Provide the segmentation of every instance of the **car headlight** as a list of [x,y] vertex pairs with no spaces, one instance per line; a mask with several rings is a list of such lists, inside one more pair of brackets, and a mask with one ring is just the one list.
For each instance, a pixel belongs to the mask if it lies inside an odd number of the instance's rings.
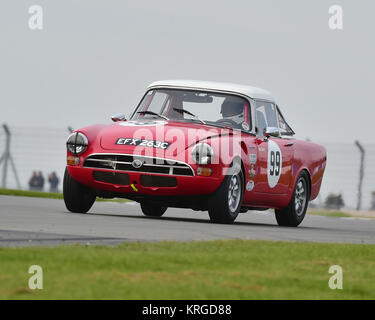
[[86,136],[82,133],[78,132],[74,132],[68,137],[67,142],[67,148],[69,152],[75,155],[78,155],[84,152],[87,148],[88,144],[88,140]]
[[192,157],[195,163],[204,165],[205,164],[210,164],[213,157],[214,156],[214,152],[212,148],[209,144],[205,143],[199,143],[194,146],[194,147],[192,151]]

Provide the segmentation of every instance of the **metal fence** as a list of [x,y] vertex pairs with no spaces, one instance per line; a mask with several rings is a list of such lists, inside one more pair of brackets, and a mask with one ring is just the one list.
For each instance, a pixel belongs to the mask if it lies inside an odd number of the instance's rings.
[[[29,189],[28,183],[33,171],[41,171],[46,181],[44,188],[45,191],[49,191],[49,186],[47,180],[48,175],[55,170],[60,180],[59,188],[62,189],[62,179],[65,167],[66,155],[65,143],[69,133],[68,128],[34,128],[10,126],[11,135],[10,152],[13,159],[19,177],[20,183],[22,189]],[[331,193],[341,193],[346,207],[352,209],[357,208],[358,188],[360,169],[360,153],[354,142],[350,143],[321,143],[326,147],[328,157],[327,166],[320,195],[314,202],[316,206],[323,207],[326,197]],[[366,152],[364,166],[364,175],[362,193],[362,209],[370,209],[372,200],[371,194],[375,189],[375,149],[375,144],[363,144],[364,148]],[[6,188],[18,188],[17,181],[15,176],[9,163],[8,162]],[[6,144],[6,135],[4,129],[0,126],[0,159],[4,152]],[[3,162],[0,166],[0,177],[3,178]]]
[[[39,128],[17,127],[10,127],[11,136],[10,151],[13,160],[19,177],[20,183],[22,189],[29,189],[28,183],[33,171],[41,171],[45,180],[44,191],[49,191],[48,176],[51,172],[55,171],[60,179],[59,187],[62,188],[62,179],[65,167],[66,159],[66,152],[65,143],[69,132],[67,128],[62,128],[58,129],[52,128]],[[8,162],[6,188],[17,188],[19,187],[12,169]],[[3,128],[0,126],[0,158],[6,148],[6,134]],[[1,163],[0,175],[3,179],[3,167],[4,163]]]
[[[357,206],[358,192],[358,188],[360,173],[361,154],[354,141],[351,143],[321,143],[327,148],[327,165],[320,196],[315,202],[322,207],[325,199],[329,193],[342,193],[346,208],[355,209]],[[361,205],[362,210],[371,208],[372,202],[372,194],[375,190],[375,168],[373,164],[375,163],[375,144],[362,144],[365,151],[364,170]]]

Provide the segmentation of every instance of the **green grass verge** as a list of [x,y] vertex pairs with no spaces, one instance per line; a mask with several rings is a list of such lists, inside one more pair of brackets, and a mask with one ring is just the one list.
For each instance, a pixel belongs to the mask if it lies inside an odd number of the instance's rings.
[[59,199],[63,199],[63,195],[60,193],[43,192],[39,191],[20,190],[12,189],[8,189],[0,188],[0,195],[15,196],[31,197],[46,198]]
[[353,216],[349,214],[341,211],[337,211],[321,210],[310,210],[306,213],[312,215],[316,215],[332,217],[351,217]]
[[[56,193],[37,191],[21,190],[0,188],[0,195],[12,196],[33,197],[42,198],[59,199],[63,199],[63,197],[62,193]],[[127,202],[131,200],[123,199],[107,199],[97,198],[96,202],[97,201],[101,201],[120,202]]]
[[[375,249],[375,245],[361,245],[276,242],[244,240],[193,242],[127,243],[115,247],[105,246],[68,246],[56,247],[0,248],[0,299],[7,299],[375,299]],[[28,290],[28,267],[36,264],[43,268],[43,290]],[[330,290],[327,283],[332,275],[328,273],[330,265],[340,265],[343,269],[343,290]]]

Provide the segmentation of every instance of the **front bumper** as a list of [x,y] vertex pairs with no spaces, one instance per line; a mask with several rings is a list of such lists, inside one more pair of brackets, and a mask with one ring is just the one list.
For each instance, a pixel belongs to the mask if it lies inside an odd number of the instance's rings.
[[[221,183],[223,178],[216,176],[207,177],[199,176],[180,176],[168,175],[170,177],[174,177],[177,182],[176,186],[145,186],[141,184],[142,176],[165,177],[168,176],[166,175],[153,174],[141,172],[133,172],[110,170],[105,170],[94,168],[90,168],[79,166],[68,165],[67,168],[73,179],[82,184],[95,189],[104,191],[115,194],[123,194],[125,198],[127,194],[132,195],[168,196],[183,196],[206,195],[211,194],[217,190]],[[105,172],[127,174],[129,175],[129,184],[125,185],[100,181],[96,180],[94,176],[94,172]]]

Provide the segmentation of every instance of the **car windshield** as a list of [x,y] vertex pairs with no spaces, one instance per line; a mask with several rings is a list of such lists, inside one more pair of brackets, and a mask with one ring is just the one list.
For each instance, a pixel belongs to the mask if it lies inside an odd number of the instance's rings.
[[239,96],[217,93],[188,90],[166,89],[155,89],[147,92],[131,119],[132,120],[143,120],[149,118],[158,118],[163,117],[173,121],[185,121],[203,123],[216,126],[229,127],[240,129],[249,130],[251,122],[249,118],[250,112],[247,100]]

